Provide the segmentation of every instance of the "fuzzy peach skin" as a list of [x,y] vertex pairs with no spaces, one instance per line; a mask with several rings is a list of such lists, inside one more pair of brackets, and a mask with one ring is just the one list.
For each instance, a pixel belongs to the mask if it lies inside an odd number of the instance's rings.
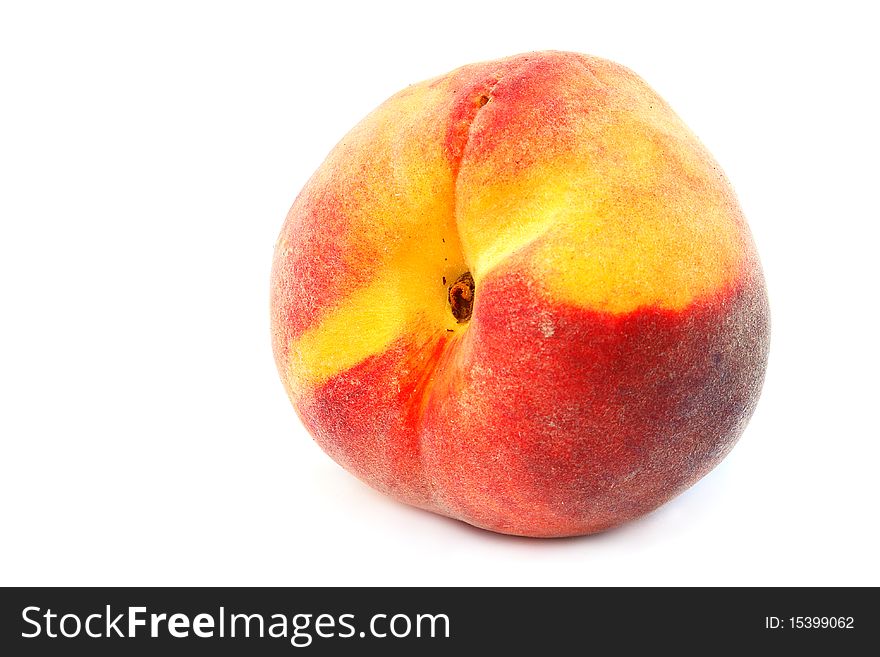
[[363,481],[400,501],[498,532],[551,538],[594,533],[646,514],[695,483],[725,457],[747,425],[762,386],[769,340],[769,310],[758,256],[736,198],[719,166],[667,104],[634,73],[610,61],[574,53],[541,51],[469,66],[404,89],[371,113],[337,145],[295,200],[276,244],[271,285],[271,324],[275,359],[285,388],[305,427],[332,458]]

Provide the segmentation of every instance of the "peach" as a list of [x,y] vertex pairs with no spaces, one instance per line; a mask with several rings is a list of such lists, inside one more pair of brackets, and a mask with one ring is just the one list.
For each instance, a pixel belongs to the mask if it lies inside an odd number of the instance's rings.
[[332,458],[366,483],[403,502],[498,532],[539,537],[591,534],[646,514],[698,481],[728,454],[751,416],[762,385],[769,341],[769,312],[759,259],[737,200],[718,164],[664,101],[635,74],[615,63],[575,53],[539,52],[469,66],[407,88],[390,98],[345,136],[295,199],[276,245],[271,285],[271,320],[274,356],[288,395],[308,431]]

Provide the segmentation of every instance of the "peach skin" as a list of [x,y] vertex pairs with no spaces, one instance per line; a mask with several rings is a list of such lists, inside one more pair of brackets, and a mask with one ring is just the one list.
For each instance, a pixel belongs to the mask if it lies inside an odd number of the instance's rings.
[[271,283],[271,323],[274,357],[287,393],[305,427],[330,457],[369,485],[406,503],[498,532],[541,538],[598,532],[646,514],[695,483],[725,457],[743,431],[755,407],[763,381],[769,341],[769,311],[761,268],[750,233],[734,194],[719,166],[668,105],[634,73],[608,60],[567,52],[538,52],[472,65],[404,89],[371,113],[338,144],[296,198],[276,244]]

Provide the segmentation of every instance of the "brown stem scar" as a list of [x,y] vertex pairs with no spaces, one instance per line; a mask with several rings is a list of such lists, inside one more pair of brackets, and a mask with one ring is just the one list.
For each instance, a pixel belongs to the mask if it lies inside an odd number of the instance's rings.
[[460,324],[466,322],[471,318],[474,298],[475,285],[473,277],[470,272],[464,272],[448,290],[448,300],[453,315]]

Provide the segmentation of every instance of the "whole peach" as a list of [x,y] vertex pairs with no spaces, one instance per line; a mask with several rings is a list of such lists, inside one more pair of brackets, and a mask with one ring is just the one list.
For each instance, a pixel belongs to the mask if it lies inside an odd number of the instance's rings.
[[634,73],[612,62],[575,53],[539,52],[468,66],[402,90],[364,119],[333,150],[293,203],[277,243],[272,274],[271,311],[274,356],[287,392],[305,426],[330,457],[367,483],[401,501],[498,532],[543,537],[589,534],[646,514],[698,481],[730,451],[754,410],[763,380],[769,340],[769,312],[759,259],[736,197],[716,162],[665,102]]

